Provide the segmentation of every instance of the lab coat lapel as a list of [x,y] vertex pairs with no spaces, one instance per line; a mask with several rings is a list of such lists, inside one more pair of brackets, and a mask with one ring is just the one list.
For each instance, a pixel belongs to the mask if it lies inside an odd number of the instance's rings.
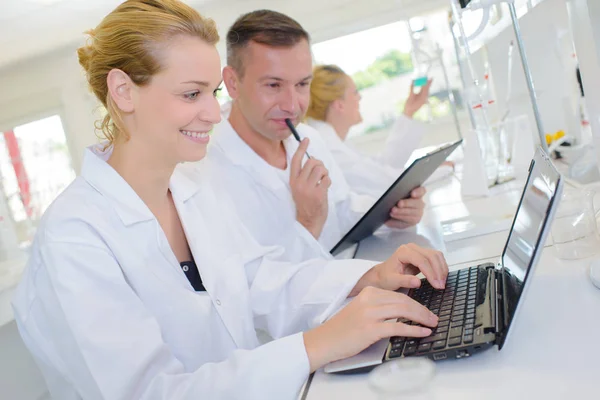
[[253,348],[258,344],[250,339],[256,337],[252,316],[249,312],[248,285],[242,259],[237,255],[236,250],[226,248],[215,238],[232,236],[232,232],[226,232],[231,227],[225,226],[219,212],[215,212],[222,208],[213,190],[201,181],[208,182],[198,170],[189,170],[198,176],[189,176],[189,172],[184,174],[176,170],[171,181],[171,188],[176,206],[192,253],[207,292],[220,316],[237,346],[241,348]]
[[310,118],[307,122],[307,125],[313,128],[318,132],[330,151],[333,153],[338,152],[357,162],[360,161],[360,155],[343,142],[341,138],[337,134],[332,126],[328,123]]
[[248,171],[249,174],[256,184],[264,187],[276,196],[281,200],[287,202],[291,201],[291,196],[288,184],[284,182],[272,166],[271,166],[257,154],[240,138],[231,125],[226,119],[219,126],[218,130],[215,135],[214,145],[219,147],[225,157],[233,164]]
[[148,251],[155,254],[157,248],[168,263],[171,268],[164,268],[162,262],[156,263],[162,266],[151,270],[164,281],[174,281],[192,292],[193,289],[182,271],[158,222],[150,210],[129,184],[106,162],[112,151],[112,147],[107,147],[102,143],[87,148],[85,153],[81,176],[110,202],[121,221],[133,238],[139,235],[151,235],[156,241],[155,247],[149,250],[139,249],[146,255]]

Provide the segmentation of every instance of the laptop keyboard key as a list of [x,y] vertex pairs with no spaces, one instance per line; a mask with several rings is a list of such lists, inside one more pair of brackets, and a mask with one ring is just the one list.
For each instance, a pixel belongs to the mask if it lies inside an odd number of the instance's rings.
[[461,338],[459,337],[454,337],[456,338],[451,338],[448,342],[448,346],[456,346],[461,344]]
[[439,309],[442,305],[443,303],[441,299],[435,299],[430,302],[430,308],[438,307],[437,308]]
[[447,338],[445,333],[438,334],[440,333],[423,338],[420,342],[422,344],[430,343],[440,340]]
[[421,353],[429,351],[431,348],[431,343],[427,343],[423,344],[420,344],[417,350],[418,353]]
[[414,346],[406,346],[403,353],[405,356],[409,356],[415,354],[417,350],[417,346],[416,345]]
[[391,351],[389,353],[389,358],[397,358],[401,356],[402,354],[402,349],[391,349]]
[[455,321],[451,323],[450,327],[453,328],[462,327],[464,324],[465,323],[461,320],[457,321]]
[[453,327],[455,328],[451,328],[449,332],[448,337],[453,338],[462,336],[462,331],[463,331],[462,327]]
[[461,319],[464,319],[464,312],[461,310],[453,312],[451,318],[454,319],[457,317]]
[[446,326],[438,326],[435,331],[437,333],[444,333],[448,332],[449,328],[447,324]]
[[432,346],[433,350],[437,350],[442,349],[446,347],[446,340],[437,340],[439,341],[435,341]]
[[473,341],[473,335],[465,335],[464,338],[464,342],[467,343],[472,343]]
[[391,345],[392,349],[402,349],[403,345],[404,347],[404,342],[395,342],[397,343],[392,343]]
[[461,294],[456,297],[455,302],[462,301],[466,301],[467,299],[467,294]]

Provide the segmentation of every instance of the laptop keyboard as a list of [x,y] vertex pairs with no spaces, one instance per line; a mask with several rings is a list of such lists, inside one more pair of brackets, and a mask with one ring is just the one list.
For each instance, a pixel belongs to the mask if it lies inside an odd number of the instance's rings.
[[[391,348],[387,357],[393,358],[423,354],[442,350],[448,347],[455,347],[460,345],[473,343],[473,335],[476,324],[476,306],[484,302],[487,273],[485,269],[476,266],[456,271],[450,272],[448,276],[446,286],[444,290],[435,289],[424,279],[420,288],[410,290],[408,295],[425,306],[439,317],[439,323],[430,336],[424,338],[390,337]],[[420,325],[404,319],[398,321],[411,325]]]

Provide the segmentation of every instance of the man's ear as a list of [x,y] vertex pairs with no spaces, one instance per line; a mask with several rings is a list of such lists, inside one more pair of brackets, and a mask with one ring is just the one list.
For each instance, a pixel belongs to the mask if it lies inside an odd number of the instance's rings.
[[222,73],[224,83],[227,89],[228,94],[232,99],[236,99],[239,95],[239,90],[240,78],[237,72],[233,67],[229,66],[225,66]]
[[117,108],[123,112],[128,113],[133,112],[134,108],[132,92],[135,85],[128,75],[120,69],[113,69],[108,74],[107,79],[107,83],[109,94]]

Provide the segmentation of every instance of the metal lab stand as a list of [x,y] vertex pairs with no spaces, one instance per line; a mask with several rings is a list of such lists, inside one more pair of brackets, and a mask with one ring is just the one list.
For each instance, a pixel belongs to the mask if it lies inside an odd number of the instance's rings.
[[419,32],[414,31],[409,21],[406,22],[406,23],[410,36],[412,44],[412,52],[413,60],[418,60],[420,63],[424,57],[426,62],[431,66],[432,66],[437,62],[441,68],[444,79],[444,83],[450,104],[453,117],[458,135],[459,139],[463,139],[456,102],[453,91],[450,85],[447,69],[443,60],[443,51],[440,46],[436,43],[435,55],[428,54],[424,49],[423,51],[418,34]]
[[[548,149],[545,138],[545,131],[543,127],[533,80],[527,57],[523,40],[514,2],[509,0],[507,1],[517,45],[520,55],[530,98],[532,104],[533,112],[538,132],[538,136],[540,145],[547,153]],[[467,83],[462,63],[460,59],[459,44],[453,30],[451,29],[452,34],[455,41],[455,45],[457,53],[458,65],[461,72],[461,77],[465,86]],[[454,10],[454,18],[461,18]],[[475,122],[470,110],[469,110],[473,125]],[[467,50],[466,57],[471,57]],[[502,3],[504,1],[497,1],[496,4]],[[453,7],[457,3],[452,2]],[[472,128],[476,129],[475,124]]]

